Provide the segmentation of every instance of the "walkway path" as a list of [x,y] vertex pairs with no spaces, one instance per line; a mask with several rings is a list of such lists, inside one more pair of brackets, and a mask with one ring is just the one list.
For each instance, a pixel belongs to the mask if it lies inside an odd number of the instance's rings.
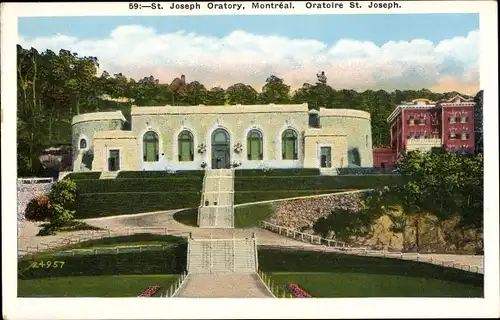
[[176,221],[172,216],[178,211],[176,210],[159,213],[147,214],[128,216],[118,216],[113,218],[101,219],[87,219],[83,221],[91,225],[102,228],[112,230],[120,230],[136,227],[162,227],[179,232],[188,233],[192,233],[193,237],[198,238],[230,238],[234,237],[239,238],[251,237],[254,231],[259,245],[276,245],[287,246],[314,247],[315,245],[305,243],[284,237],[270,231],[259,228],[237,229],[230,228],[226,229],[213,228],[207,229],[189,226]]
[[272,296],[260,279],[256,273],[226,273],[224,274],[189,274],[186,280],[176,295],[176,297],[203,298],[271,298]]

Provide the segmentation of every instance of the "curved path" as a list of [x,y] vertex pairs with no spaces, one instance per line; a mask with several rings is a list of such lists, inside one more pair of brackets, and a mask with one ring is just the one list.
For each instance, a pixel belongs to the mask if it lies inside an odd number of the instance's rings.
[[[264,245],[289,246],[306,249],[318,249],[320,246],[297,241],[260,228],[238,229],[202,229],[185,225],[176,221],[172,215],[181,210],[171,210],[161,212],[114,216],[101,218],[87,219],[81,220],[91,225],[105,229],[115,231],[122,231],[133,228],[140,227],[165,227],[175,234],[192,233],[193,237],[200,238],[224,238],[239,237],[250,237],[255,231],[257,238],[257,244]],[[27,221],[18,221],[19,251],[28,246],[35,246],[46,243],[57,243],[69,237],[87,233],[89,231],[79,231],[60,233],[56,235],[40,237],[36,235],[40,229],[40,223],[36,223]],[[483,256],[475,255],[439,254],[420,254],[427,258],[431,257],[436,260],[449,261],[453,261],[463,264],[483,267]]]
[[114,231],[124,230],[129,228],[140,227],[159,227],[166,228],[171,231],[181,233],[191,233],[194,238],[209,238],[211,237],[215,239],[230,238],[234,237],[239,238],[251,237],[255,232],[258,245],[273,245],[303,247],[315,247],[315,245],[301,242],[279,235],[270,231],[259,228],[233,229],[201,228],[185,225],[175,220],[173,215],[180,210],[172,210],[163,212],[155,213],[111,217],[82,220],[86,223],[97,227]]

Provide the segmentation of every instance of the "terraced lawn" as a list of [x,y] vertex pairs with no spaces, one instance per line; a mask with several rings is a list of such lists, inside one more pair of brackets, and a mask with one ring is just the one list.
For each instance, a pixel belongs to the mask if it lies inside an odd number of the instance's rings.
[[385,258],[356,256],[329,252],[315,252],[284,250],[268,249],[261,247],[258,252],[259,258],[259,268],[267,274],[277,284],[283,286],[290,283],[298,284],[314,297],[484,297],[484,275],[419,262]]

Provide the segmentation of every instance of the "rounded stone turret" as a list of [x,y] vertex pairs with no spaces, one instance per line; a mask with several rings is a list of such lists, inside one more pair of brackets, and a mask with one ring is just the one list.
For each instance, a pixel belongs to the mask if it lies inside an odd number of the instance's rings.
[[[121,111],[115,111],[111,112],[101,112],[81,114],[73,117],[72,124],[72,159],[74,164],[78,157],[82,157],[81,163],[90,170],[91,169],[93,140],[94,133],[104,131],[124,130],[123,129],[126,119]],[[79,167],[74,167],[74,171],[81,171]]]
[[319,113],[321,127],[338,128],[342,128],[346,134],[347,138],[348,148],[347,153],[349,166],[368,167],[373,167],[372,139],[371,126],[371,117],[369,113],[361,110],[343,109],[329,109],[321,108]]

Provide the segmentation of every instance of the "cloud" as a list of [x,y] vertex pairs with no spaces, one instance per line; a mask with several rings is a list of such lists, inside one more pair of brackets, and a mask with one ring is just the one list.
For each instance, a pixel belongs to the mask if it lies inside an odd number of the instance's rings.
[[431,88],[438,90],[452,90],[451,85],[476,91],[479,84],[478,62],[479,56],[479,30],[471,31],[467,36],[444,40],[436,44],[423,38],[409,41],[390,41],[378,46],[371,42],[345,38],[330,45],[314,39],[296,39],[275,35],[258,35],[237,29],[224,37],[209,37],[183,31],[161,35],[154,29],[138,25],[128,25],[116,27],[106,39],[83,39],[62,35],[49,37],[29,38],[20,37],[19,42],[24,47],[34,47],[40,50],[50,49],[56,51],[62,48],[76,52],[81,56],[90,55],[99,57],[101,68],[113,74],[119,72],[136,79],[152,75],[167,83],[181,74],[185,74],[188,81],[199,81],[208,87],[219,85],[225,87],[238,82],[250,84],[258,90],[269,75],[274,74],[281,77],[295,89],[306,82],[314,83],[317,71],[325,71],[330,85],[335,88],[351,88],[361,90],[383,88],[387,90]]

